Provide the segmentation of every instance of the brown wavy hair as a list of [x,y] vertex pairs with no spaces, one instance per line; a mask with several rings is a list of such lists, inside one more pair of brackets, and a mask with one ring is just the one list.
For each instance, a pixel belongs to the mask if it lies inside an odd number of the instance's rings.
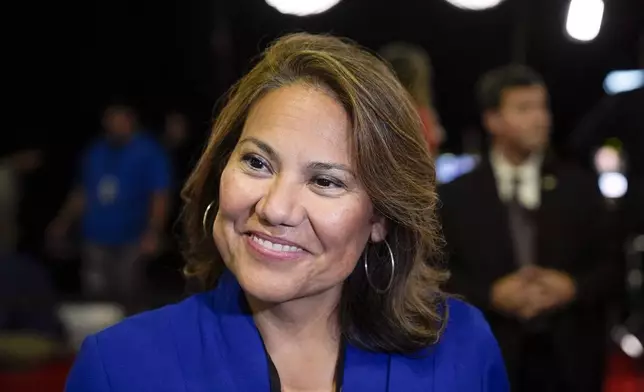
[[[217,201],[221,173],[238,141],[250,107],[269,91],[297,83],[304,83],[330,93],[343,105],[352,121],[352,133],[349,141],[356,173],[378,212],[387,218],[388,230],[387,240],[392,249],[396,265],[392,287],[384,294],[377,293],[368,283],[362,263],[358,264],[344,285],[339,307],[341,332],[349,343],[370,351],[411,353],[437,342],[446,320],[445,296],[440,287],[449,274],[440,267],[442,240],[436,215],[437,200],[434,164],[421,133],[421,123],[414,106],[405,90],[387,66],[374,55],[352,43],[332,36],[299,33],[282,37],[270,45],[250,72],[231,88],[225,105],[216,119],[208,142],[182,193],[185,205],[182,217],[187,241],[184,254],[187,261],[184,271],[186,277],[197,282],[200,289],[206,290],[214,286],[225,267],[221,257],[214,244],[211,232],[204,230],[204,214],[209,204],[215,201],[206,222],[209,228],[218,208]],[[372,282],[378,287],[385,287],[391,276],[390,260],[384,244],[369,244],[366,248]]]

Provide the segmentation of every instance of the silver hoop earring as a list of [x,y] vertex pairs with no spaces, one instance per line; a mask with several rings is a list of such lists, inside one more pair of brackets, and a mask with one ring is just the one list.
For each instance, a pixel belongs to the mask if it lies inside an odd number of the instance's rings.
[[370,286],[379,294],[383,294],[389,291],[393,284],[395,273],[395,261],[394,256],[392,250],[390,246],[386,240],[383,240],[386,246],[389,254],[391,266],[391,272],[389,280],[386,287],[383,289],[376,287],[373,283],[369,273],[368,260],[367,253],[369,252],[364,251],[364,267],[367,280]]
[[208,224],[208,215],[214,203],[214,201],[213,201],[206,207],[202,220],[202,225],[204,232],[206,235],[210,235],[210,232],[213,230],[208,230],[207,226]]

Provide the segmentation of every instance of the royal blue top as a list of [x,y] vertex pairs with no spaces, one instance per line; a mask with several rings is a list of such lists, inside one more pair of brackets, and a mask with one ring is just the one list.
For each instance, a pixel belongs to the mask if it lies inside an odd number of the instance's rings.
[[[180,303],[137,315],[86,339],[67,380],[66,392],[269,392],[269,366],[262,341],[251,315],[244,311],[241,289],[234,276],[227,271],[220,279],[216,288],[209,292],[193,296]],[[480,311],[461,301],[449,300],[449,317],[445,331],[438,343],[413,356],[369,352],[347,344],[344,361],[343,392],[508,392],[509,388],[501,355],[497,343]]]

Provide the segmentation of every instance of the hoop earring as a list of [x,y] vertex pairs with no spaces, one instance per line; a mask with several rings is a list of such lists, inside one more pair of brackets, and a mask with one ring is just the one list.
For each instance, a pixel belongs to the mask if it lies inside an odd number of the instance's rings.
[[364,267],[367,280],[370,286],[379,294],[383,294],[389,291],[393,284],[395,273],[395,261],[392,250],[390,246],[386,240],[383,240],[386,246],[389,254],[391,266],[391,272],[389,280],[386,287],[383,290],[375,286],[372,281],[369,273],[367,251],[364,252]]
[[207,227],[208,223],[208,215],[214,203],[214,201],[213,201],[206,207],[202,220],[202,225],[204,232],[204,234],[209,235],[209,231]]

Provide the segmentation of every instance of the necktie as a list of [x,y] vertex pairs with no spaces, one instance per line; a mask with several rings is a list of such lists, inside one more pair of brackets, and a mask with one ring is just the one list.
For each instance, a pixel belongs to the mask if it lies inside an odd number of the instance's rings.
[[507,203],[511,236],[513,241],[514,248],[515,260],[519,266],[531,265],[535,263],[535,241],[536,229],[531,211],[524,207],[520,201],[519,196],[519,192],[521,184],[521,177],[515,172],[512,182],[512,197]]
[[[519,192],[521,185],[521,178],[516,172],[513,178],[513,189],[512,197],[507,204],[511,235],[513,242],[515,261],[519,268],[536,264],[536,240],[537,228],[533,212],[522,205],[519,198]],[[543,333],[548,327],[548,323],[545,315],[541,315],[524,323],[524,328],[530,333]]]

